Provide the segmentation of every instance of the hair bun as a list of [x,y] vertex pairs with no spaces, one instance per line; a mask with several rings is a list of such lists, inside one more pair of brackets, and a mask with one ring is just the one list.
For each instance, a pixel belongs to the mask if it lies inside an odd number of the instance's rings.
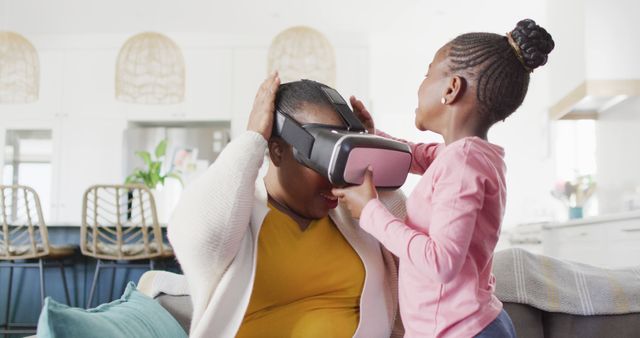
[[511,36],[518,46],[519,48],[526,67],[532,70],[547,63],[548,55],[554,48],[555,44],[550,34],[542,27],[538,25],[532,19],[525,19],[518,22],[515,28],[510,32]]

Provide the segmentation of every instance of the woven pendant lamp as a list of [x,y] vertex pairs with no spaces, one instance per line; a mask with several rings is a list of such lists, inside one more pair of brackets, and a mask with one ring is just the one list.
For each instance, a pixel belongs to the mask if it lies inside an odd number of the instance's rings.
[[277,69],[282,82],[288,82],[303,79],[309,79],[321,82],[330,86],[334,87],[336,79],[336,68],[335,53],[333,47],[326,37],[321,33],[313,28],[302,26],[297,26],[285,30],[277,35],[273,40],[269,49],[268,56],[268,72],[270,73]]
[[129,103],[148,104],[174,104],[184,101],[185,87],[185,67],[183,55],[176,43],[163,34],[152,32],[145,32],[134,36],[127,40],[121,49],[117,60],[116,71],[116,98],[121,101]]
[[16,104],[19,103],[30,103],[38,100],[39,92],[39,81],[40,71],[38,54],[36,50],[28,40],[18,33],[7,31],[0,31],[0,103]]

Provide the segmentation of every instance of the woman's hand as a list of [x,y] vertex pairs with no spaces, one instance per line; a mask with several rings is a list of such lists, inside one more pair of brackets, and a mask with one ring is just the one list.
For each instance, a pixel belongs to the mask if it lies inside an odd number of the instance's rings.
[[363,124],[367,130],[371,134],[375,134],[375,129],[374,122],[371,115],[366,108],[361,100],[357,99],[354,95],[350,97],[350,102],[353,110],[356,115]]
[[377,198],[377,192],[373,183],[373,175],[372,168],[369,166],[365,173],[363,183],[358,186],[354,186],[346,188],[336,188],[332,189],[333,195],[338,197],[340,201],[345,203],[353,218],[359,219],[362,212],[362,210],[369,201]]
[[247,130],[258,132],[268,141],[271,136],[274,118],[275,100],[276,92],[280,83],[280,79],[277,72],[275,72],[264,80],[257,93],[254,102],[252,110],[250,114],[248,123]]

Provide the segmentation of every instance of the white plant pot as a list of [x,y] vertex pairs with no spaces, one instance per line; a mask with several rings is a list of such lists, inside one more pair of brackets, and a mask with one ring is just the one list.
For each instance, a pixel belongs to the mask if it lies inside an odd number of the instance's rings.
[[167,223],[166,209],[164,201],[163,186],[159,185],[151,191],[154,198],[156,211],[159,224]]
[[177,180],[166,180],[164,185],[159,185],[154,189],[151,190],[155,201],[158,221],[162,226],[167,224],[176,205],[177,205],[182,188],[180,184]]

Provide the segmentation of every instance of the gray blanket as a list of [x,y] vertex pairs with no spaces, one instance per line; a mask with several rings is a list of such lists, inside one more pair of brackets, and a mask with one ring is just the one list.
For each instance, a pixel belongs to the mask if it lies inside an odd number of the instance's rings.
[[640,312],[640,266],[632,268],[614,270],[599,268],[587,265],[560,260],[545,256],[533,254],[525,250],[512,248],[495,253],[493,271],[496,278],[496,294],[499,299],[504,302],[527,304],[546,311],[582,315],[623,314]]

